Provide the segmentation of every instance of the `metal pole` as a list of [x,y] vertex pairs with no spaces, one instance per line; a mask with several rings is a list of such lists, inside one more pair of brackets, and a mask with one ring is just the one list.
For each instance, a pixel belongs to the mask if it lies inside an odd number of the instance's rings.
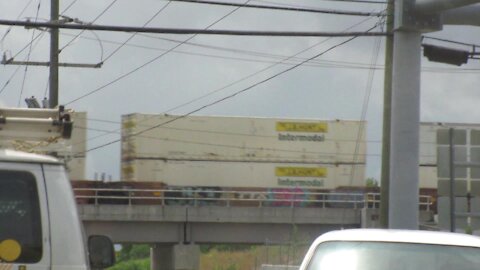
[[402,229],[418,229],[418,187],[419,165],[419,134],[420,98],[421,32],[398,29],[394,33],[394,42],[392,88],[392,109],[391,132],[390,169],[389,215],[389,228]]
[[[59,28],[51,28],[50,43],[50,63],[49,86],[49,100],[50,108],[55,108],[58,104],[58,73],[59,51]],[[59,16],[59,0],[51,0],[51,22],[58,22]]]
[[450,189],[449,193],[450,201],[450,229],[451,233],[456,231],[455,220],[455,184],[454,182],[455,178],[454,149],[454,129],[450,127],[449,132],[449,154],[450,160],[449,158],[450,165],[449,163],[450,171]]
[[[382,150],[382,155],[380,195],[380,226],[383,228],[388,228],[389,191],[390,151],[391,114],[392,80],[392,69],[393,47],[393,36],[386,36],[384,83],[384,98],[383,121]],[[387,13],[386,32],[393,32],[393,19],[394,5],[393,0],[389,0],[387,6]]]

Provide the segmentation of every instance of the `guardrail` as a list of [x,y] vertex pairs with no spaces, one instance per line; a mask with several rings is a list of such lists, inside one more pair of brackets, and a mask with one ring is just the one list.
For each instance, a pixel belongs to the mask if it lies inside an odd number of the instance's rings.
[[[234,206],[261,207],[307,207],[330,208],[352,208],[356,209],[365,208],[379,208],[380,204],[380,193],[324,192],[292,191],[247,191],[191,189],[136,189],[74,188],[75,197],[78,204],[92,204],[96,205],[103,204],[146,205],[187,205],[191,206],[214,205],[229,207]],[[419,196],[419,209],[430,211],[433,204],[433,197],[426,195]]]

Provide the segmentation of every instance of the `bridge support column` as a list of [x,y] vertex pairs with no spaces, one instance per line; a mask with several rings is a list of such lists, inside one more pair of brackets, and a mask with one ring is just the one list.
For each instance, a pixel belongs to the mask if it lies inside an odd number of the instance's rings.
[[380,217],[379,209],[362,208],[361,213],[361,228],[380,228],[380,221],[379,217]]
[[199,270],[200,253],[200,249],[198,245],[185,245],[181,244],[172,246],[170,245],[156,245],[152,246],[150,254],[151,262],[151,270]]

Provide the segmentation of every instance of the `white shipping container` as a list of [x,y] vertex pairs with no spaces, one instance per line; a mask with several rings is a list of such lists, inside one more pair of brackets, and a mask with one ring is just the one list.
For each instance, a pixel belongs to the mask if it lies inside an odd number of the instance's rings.
[[480,147],[480,145],[478,146],[466,147],[476,140],[475,135],[473,135],[472,131],[480,130],[480,124],[456,123],[447,123],[425,122],[420,124],[420,157],[419,184],[420,188],[437,188],[438,176],[438,165],[437,167],[438,154],[437,150],[439,146],[446,148],[448,148],[448,138],[444,137],[440,141],[437,135],[438,130],[444,130],[445,133],[450,128],[454,128],[456,131],[461,132],[466,136],[460,140],[465,140],[460,148],[469,148],[464,150],[467,158],[469,161],[471,159],[472,149]]
[[365,130],[362,126],[365,122],[355,121],[327,121],[295,119],[251,118],[229,117],[188,116],[174,121],[179,116],[131,114],[123,117],[122,156],[124,160],[139,158],[180,158],[190,160],[198,160],[275,161],[293,161],[319,163],[349,163],[353,162],[365,163]]
[[[195,116],[182,117],[165,115],[130,114],[122,117],[122,179],[132,181],[161,181],[171,185],[250,187],[304,186],[322,188],[330,188],[343,185],[364,185],[365,158],[365,131],[364,122],[336,120],[330,121],[303,119],[289,119]],[[279,177],[279,168],[298,168],[284,170],[284,176]],[[352,169],[356,173],[352,177]]]
[[129,170],[133,181],[159,181],[172,186],[184,186],[233,187],[272,188],[291,188],[296,187],[312,189],[331,189],[341,186],[365,186],[365,165],[316,165],[296,163],[292,164],[270,163],[227,162],[217,161],[169,161],[135,160],[123,165],[123,170]]

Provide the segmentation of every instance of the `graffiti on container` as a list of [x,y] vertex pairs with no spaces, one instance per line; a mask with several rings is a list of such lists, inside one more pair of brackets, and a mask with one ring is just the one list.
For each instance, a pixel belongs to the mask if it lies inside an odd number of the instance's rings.
[[165,198],[165,203],[168,205],[214,205],[219,203],[221,195],[219,187],[168,187],[164,194]]
[[307,190],[297,187],[295,188],[276,188],[268,189],[267,198],[267,205],[276,207],[285,206],[306,206],[310,204],[309,201],[314,200]]

